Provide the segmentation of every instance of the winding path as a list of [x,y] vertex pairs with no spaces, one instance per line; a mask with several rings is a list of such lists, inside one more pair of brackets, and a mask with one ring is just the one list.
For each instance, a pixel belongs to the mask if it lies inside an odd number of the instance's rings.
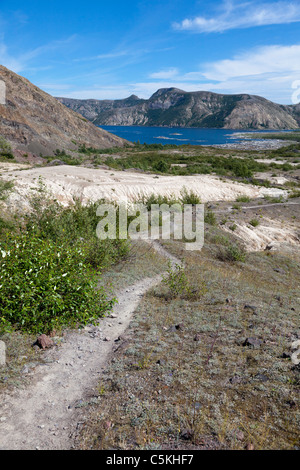
[[[128,327],[133,314],[142,296],[152,287],[161,281],[162,274],[151,278],[146,278],[119,292],[118,297],[118,303],[109,317],[100,320],[98,327],[87,327],[79,331],[70,331],[66,336],[60,347],[51,349],[46,352],[49,362],[37,366],[31,373],[31,385],[25,388],[1,395],[0,416],[0,450],[68,450],[72,448],[82,414],[80,404],[86,402],[91,398],[101,379],[101,375],[111,357],[116,339],[125,332]],[[152,241],[152,246],[162,255],[170,259],[172,263],[181,263],[178,259],[168,253],[158,242]]]

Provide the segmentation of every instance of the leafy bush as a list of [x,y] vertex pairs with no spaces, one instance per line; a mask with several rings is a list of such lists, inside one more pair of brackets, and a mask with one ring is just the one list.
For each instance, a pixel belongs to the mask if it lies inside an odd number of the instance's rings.
[[113,306],[114,299],[109,300],[102,289],[96,289],[97,283],[95,272],[83,261],[86,257],[85,248],[78,243],[72,245],[55,243],[48,239],[41,238],[33,234],[24,233],[13,238],[9,237],[0,243],[0,331],[14,328],[33,333],[44,333],[59,329],[63,326],[73,327],[93,323]]
[[236,198],[236,202],[250,202],[250,197],[249,197],[245,195],[241,195]]
[[0,136],[0,156],[3,157],[10,159],[13,159],[14,157],[12,153],[11,145],[2,137],[4,136]]
[[258,226],[259,225],[259,221],[257,219],[253,219],[248,223],[254,227]]
[[235,244],[228,244],[228,246],[220,248],[219,249],[217,256],[221,261],[230,262],[245,262],[246,258],[246,251],[241,247]]
[[290,193],[288,197],[291,198],[296,198],[300,197],[300,190],[296,190],[294,191],[291,193]]
[[181,192],[181,196],[180,200],[182,204],[190,204],[194,205],[201,204],[201,199],[195,192],[191,191],[189,191],[185,188],[183,188],[183,189]]
[[163,281],[162,282],[168,286],[172,299],[184,293],[189,291],[189,287],[184,268],[181,264],[175,264],[174,268],[169,261],[168,271],[167,269],[167,275],[163,277]]
[[209,210],[210,211],[207,211],[204,217],[204,222],[211,225],[216,225],[216,217],[213,211]]
[[96,213],[98,205],[105,201],[100,201],[96,203],[90,203],[84,206],[80,201],[76,201],[74,206],[64,208],[56,202],[48,202],[46,206],[41,208],[41,200],[44,196],[43,191],[32,203],[34,210],[26,219],[26,229],[30,232],[41,238],[53,241],[55,243],[72,245],[80,241],[81,245],[85,247],[84,254],[84,262],[90,264],[96,269],[100,270],[113,264],[128,253],[129,247],[127,240],[98,240],[96,233],[97,224],[100,220]]
[[160,160],[155,164],[153,165],[153,169],[156,171],[163,173],[166,173],[169,169],[169,165],[164,160]]

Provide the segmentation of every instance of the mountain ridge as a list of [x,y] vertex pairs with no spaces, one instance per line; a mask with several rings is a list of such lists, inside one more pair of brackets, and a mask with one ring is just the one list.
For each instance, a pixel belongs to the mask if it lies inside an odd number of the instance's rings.
[[222,94],[206,91],[187,92],[177,88],[160,88],[148,99],[142,99],[133,94],[126,99],[112,100],[80,99],[56,97],[59,102],[81,114],[96,125],[128,125],[172,127],[194,127],[240,129],[298,129],[300,125],[300,105],[283,105],[275,103],[257,95],[245,94]]
[[25,78],[0,65],[0,80],[4,81],[6,91],[5,103],[0,105],[0,133],[11,145],[14,150],[28,152],[38,155],[53,155],[56,149],[77,150],[80,145],[84,145],[99,148],[106,148],[125,145],[130,143],[96,126],[81,115],[66,107],[53,97],[40,89]]

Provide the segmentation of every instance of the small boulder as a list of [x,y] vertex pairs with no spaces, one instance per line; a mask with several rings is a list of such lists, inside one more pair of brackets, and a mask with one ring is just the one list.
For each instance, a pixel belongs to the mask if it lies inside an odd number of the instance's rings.
[[243,346],[249,346],[255,348],[259,348],[261,346],[262,342],[262,341],[256,338],[252,337],[248,338],[247,337],[243,344]]
[[50,348],[55,345],[54,344],[53,340],[51,338],[44,334],[41,334],[37,339],[36,343],[40,348],[44,350],[47,348]]

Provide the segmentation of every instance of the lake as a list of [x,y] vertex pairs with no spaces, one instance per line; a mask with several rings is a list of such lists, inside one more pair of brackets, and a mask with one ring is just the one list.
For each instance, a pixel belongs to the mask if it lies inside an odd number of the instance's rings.
[[[184,128],[180,128],[135,126],[98,126],[103,129],[120,137],[132,142],[137,142],[150,144],[157,143],[166,144],[185,145],[183,144],[211,146],[212,145],[220,145],[237,144],[248,139],[241,139],[241,133],[262,133],[267,131],[247,131],[227,129]],[[268,133],[273,132],[279,132],[278,130],[276,131],[268,131]]]

